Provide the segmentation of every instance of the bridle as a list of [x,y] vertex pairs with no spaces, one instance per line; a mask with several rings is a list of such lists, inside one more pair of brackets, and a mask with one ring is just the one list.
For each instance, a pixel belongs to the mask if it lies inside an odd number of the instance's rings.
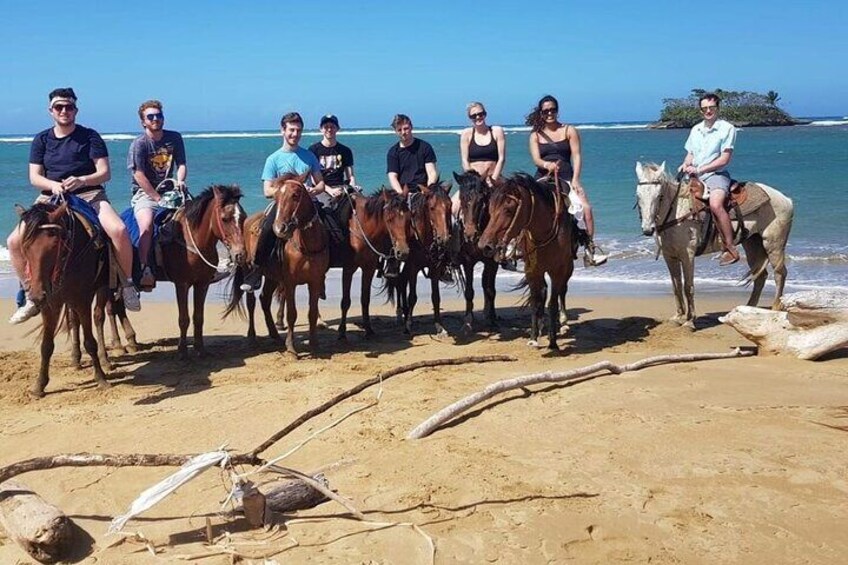
[[[670,228],[678,225],[696,216],[694,208],[688,213],[683,216],[676,218],[670,218],[675,211],[674,201],[671,202],[661,221],[659,219],[665,195],[665,184],[662,178],[652,181],[639,181],[636,186],[661,186],[660,194],[657,200],[657,205],[655,215],[653,219],[655,226],[654,230],[657,235]],[[679,200],[682,184],[678,178],[677,186],[673,200]],[[638,199],[635,206],[637,208],[641,219],[641,208],[638,207]]]
[[[301,206],[307,200],[312,204],[311,197],[303,184],[293,180],[289,182],[292,182],[298,190],[303,190],[305,197],[302,195],[289,219],[283,222],[281,231],[274,230],[283,241],[289,240],[297,229],[305,230],[311,227],[319,220],[319,216],[318,207],[313,204],[313,214],[307,222],[301,224],[300,215]],[[285,237],[278,234],[289,234]],[[279,202],[277,205],[279,210]]]
[[359,229],[359,234],[351,232],[354,235],[364,240],[368,247],[382,260],[395,259],[400,260],[400,254],[397,248],[397,244],[394,236],[388,228],[388,224],[385,219],[385,213],[390,203],[384,203],[382,208],[383,216],[383,221],[386,226],[386,230],[389,236],[391,244],[391,248],[389,254],[380,252],[374,245],[367,236],[356,209],[356,203],[349,191],[344,191],[349,200],[353,216]]
[[[213,269],[218,270],[218,265],[211,262],[204,256],[202,251],[197,244],[192,231],[190,223],[187,218],[183,217],[183,226],[189,237],[191,247],[185,246],[188,250],[198,255],[205,264]],[[228,240],[221,217],[222,206],[215,210],[216,204],[212,204],[212,209],[211,213],[215,216],[216,223],[220,234],[220,240],[224,245],[226,249],[230,252],[233,244]],[[241,208],[237,201],[235,204],[235,221],[237,227],[240,223]],[[217,200],[213,195],[212,197],[213,202]]]
[[529,240],[534,246],[535,251],[548,245],[558,237],[559,233],[559,215],[561,211],[560,196],[559,179],[555,177],[555,189],[554,202],[555,206],[553,222],[550,235],[545,240],[540,243],[536,242],[531,230],[529,229],[534,216],[536,204],[535,202],[536,198],[532,190],[526,189],[523,187],[517,187],[520,193],[527,192],[530,199],[530,210],[526,221],[523,226],[516,231],[514,236],[511,236],[524,204],[524,199],[511,194],[504,195],[505,198],[513,200],[517,202],[517,207],[512,219],[504,234],[498,244],[498,248],[502,249],[506,249],[510,241],[519,237],[522,233],[526,233]]

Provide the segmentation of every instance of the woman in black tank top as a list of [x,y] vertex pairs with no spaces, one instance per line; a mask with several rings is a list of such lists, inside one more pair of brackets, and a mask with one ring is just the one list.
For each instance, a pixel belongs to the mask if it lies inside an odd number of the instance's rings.
[[589,241],[586,251],[586,263],[593,266],[603,264],[608,259],[593,242],[594,232],[594,220],[590,203],[581,182],[582,160],[580,136],[576,128],[570,125],[559,122],[558,115],[559,103],[553,96],[547,95],[541,99],[526,119],[526,124],[532,128],[529,141],[529,150],[534,163],[537,167],[537,178],[555,175],[562,181],[569,182],[571,189],[571,194],[582,204],[587,236]]
[[[506,153],[505,139],[503,128],[499,126],[487,126],[486,121],[487,113],[484,106],[481,102],[470,102],[467,107],[467,114],[473,125],[463,130],[460,137],[460,144],[461,164],[464,171],[475,171],[490,183],[500,178],[505,163]],[[454,214],[459,214],[459,198],[458,191],[452,197]]]

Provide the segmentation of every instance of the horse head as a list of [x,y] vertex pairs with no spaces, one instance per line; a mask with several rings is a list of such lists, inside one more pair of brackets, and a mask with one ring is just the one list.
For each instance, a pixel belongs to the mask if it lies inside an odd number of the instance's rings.
[[386,229],[392,244],[392,255],[400,261],[406,260],[409,254],[409,238],[411,231],[411,214],[405,196],[384,188],[377,197],[382,200],[382,214]]
[[646,236],[652,236],[657,226],[657,217],[665,186],[672,181],[666,172],[664,162],[659,165],[652,163],[643,164],[637,161],[635,169],[638,180],[636,190],[636,205],[640,216],[642,233]]
[[451,205],[451,200],[449,194],[450,186],[449,182],[444,184],[437,182],[430,185],[420,187],[421,191],[426,207],[427,215],[434,239],[434,244],[438,247],[442,248],[446,247],[451,235],[452,228]]
[[64,268],[71,255],[71,244],[69,240],[72,236],[68,221],[69,216],[67,204],[63,203],[61,205],[38,203],[21,214],[21,221],[25,226],[22,242],[22,251],[30,272],[29,285],[29,297],[40,306],[44,306],[52,293],[56,292],[61,286]]
[[467,243],[476,243],[489,220],[488,211],[488,204],[491,190],[485,180],[475,171],[469,171],[462,174],[453,174],[459,186],[460,204],[460,216],[463,226],[463,237]]
[[286,174],[274,180],[271,186],[275,188],[276,215],[273,224],[273,230],[276,236],[283,240],[289,240],[293,235],[295,230],[304,227],[317,216],[317,210],[305,185],[306,175],[299,176],[291,174]]
[[478,247],[485,256],[501,262],[504,258],[508,243],[516,238],[529,221],[530,207],[524,205],[525,191],[520,183],[514,177],[507,180],[493,192],[489,200],[489,220],[478,242]]
[[238,185],[214,185],[210,187],[213,196],[211,208],[213,217],[210,225],[213,235],[226,246],[234,262],[239,265],[245,261],[246,255],[242,229],[245,219],[245,214],[240,204],[242,194]]

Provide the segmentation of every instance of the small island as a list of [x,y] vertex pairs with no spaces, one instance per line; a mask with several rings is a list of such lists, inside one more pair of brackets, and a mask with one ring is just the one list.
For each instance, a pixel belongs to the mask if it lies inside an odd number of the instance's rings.
[[[794,118],[776,105],[781,98],[776,91],[769,91],[765,94],[747,91],[729,91],[718,89],[713,91],[721,100],[721,112],[720,117],[740,127],[779,126],[803,125],[811,122]],[[658,122],[648,126],[657,129],[690,128],[703,119],[698,108],[698,98],[709,91],[702,89],[693,89],[687,98],[668,98],[663,100],[663,108]]]

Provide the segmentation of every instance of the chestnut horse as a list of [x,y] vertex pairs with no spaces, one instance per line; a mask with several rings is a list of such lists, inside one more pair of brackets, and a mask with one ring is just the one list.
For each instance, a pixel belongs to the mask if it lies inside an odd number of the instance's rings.
[[492,189],[476,171],[469,171],[464,173],[454,175],[459,187],[460,201],[460,231],[453,236],[460,238],[459,258],[463,271],[460,283],[463,289],[466,305],[463,331],[469,333],[473,331],[474,285],[473,287],[474,267],[478,262],[483,262],[482,285],[484,300],[484,315],[491,329],[497,328],[497,319],[494,305],[496,293],[495,282],[499,263],[483,255],[478,246],[479,239],[489,221],[489,201]]
[[162,268],[170,281],[174,283],[178,305],[178,318],[180,333],[178,352],[181,359],[188,359],[187,333],[189,322],[188,295],[189,289],[193,288],[193,304],[194,350],[199,355],[206,355],[203,340],[203,330],[205,299],[218,262],[217,243],[222,241],[236,264],[243,262],[244,246],[242,231],[245,215],[239,203],[242,194],[238,186],[213,185],[206,189],[197,197],[187,202],[176,214],[174,220],[175,236],[174,240],[162,246]]
[[72,314],[82,327],[84,348],[91,357],[96,383],[101,387],[108,387],[102,364],[108,363],[102,336],[98,342],[92,333],[92,302],[97,294],[98,300],[95,309],[95,322],[102,331],[105,301],[108,296],[108,266],[105,237],[99,235],[92,237],[81,223],[69,209],[66,203],[58,204],[37,203],[21,214],[21,222],[25,225],[22,240],[22,250],[29,273],[29,295],[41,309],[42,324],[41,345],[41,363],[38,379],[30,389],[32,396],[44,397],[44,390],[49,381],[49,365],[55,346],[54,341],[63,309]]
[[489,205],[490,220],[480,239],[478,246],[486,257],[492,257],[497,261],[503,260],[508,246],[514,239],[524,258],[525,276],[522,286],[527,286],[530,292],[529,301],[531,308],[531,346],[537,346],[541,323],[544,314],[546,287],[545,274],[550,278],[550,296],[548,300],[548,349],[558,350],[557,337],[560,327],[559,311],[560,304],[564,305],[569,281],[574,269],[573,262],[575,254],[572,219],[568,212],[564,197],[558,191],[536,181],[528,175],[520,173],[507,179],[493,192]]
[[[367,336],[372,336],[374,332],[371,326],[369,310],[372,280],[381,260],[400,261],[406,260],[409,254],[409,238],[411,231],[411,215],[404,195],[399,194],[389,189],[383,188],[377,194],[367,197],[357,193],[344,196],[351,199],[352,213],[349,221],[350,247],[344,255],[342,280],[341,321],[339,327],[339,339],[346,340],[347,314],[351,304],[350,292],[353,276],[357,269],[362,269],[361,289],[362,326]],[[392,276],[389,272],[383,276]]]
[[437,183],[427,186],[419,186],[420,192],[412,193],[408,198],[411,216],[412,237],[409,258],[405,263],[399,277],[385,279],[390,301],[394,295],[397,302],[398,321],[403,324],[405,334],[411,334],[413,311],[417,301],[417,277],[419,272],[426,268],[431,287],[431,297],[436,333],[443,338],[448,335],[442,324],[440,310],[440,294],[439,283],[449,268],[449,243],[452,231],[451,199],[448,193],[450,187]]
[[[318,300],[323,295],[326,273],[329,267],[329,238],[325,227],[318,216],[318,209],[303,183],[306,178],[291,174],[287,174],[273,180],[271,185],[275,190],[275,211],[273,229],[275,235],[280,241],[274,254],[262,271],[264,280],[260,301],[269,335],[276,340],[280,337],[276,327],[271,310],[274,293],[279,289],[281,303],[285,303],[287,322],[286,350],[288,354],[296,357],[297,352],[294,346],[294,329],[297,317],[295,298],[296,285],[307,284],[309,292],[309,346],[314,351],[318,346]],[[243,231],[248,257],[255,253],[260,225],[266,216],[263,211],[250,216],[245,222]],[[244,292],[240,287],[242,269],[238,268],[229,303],[225,312],[225,316],[238,309]],[[252,292],[247,295],[248,324],[248,338],[253,341],[256,337],[254,318],[256,298]]]

